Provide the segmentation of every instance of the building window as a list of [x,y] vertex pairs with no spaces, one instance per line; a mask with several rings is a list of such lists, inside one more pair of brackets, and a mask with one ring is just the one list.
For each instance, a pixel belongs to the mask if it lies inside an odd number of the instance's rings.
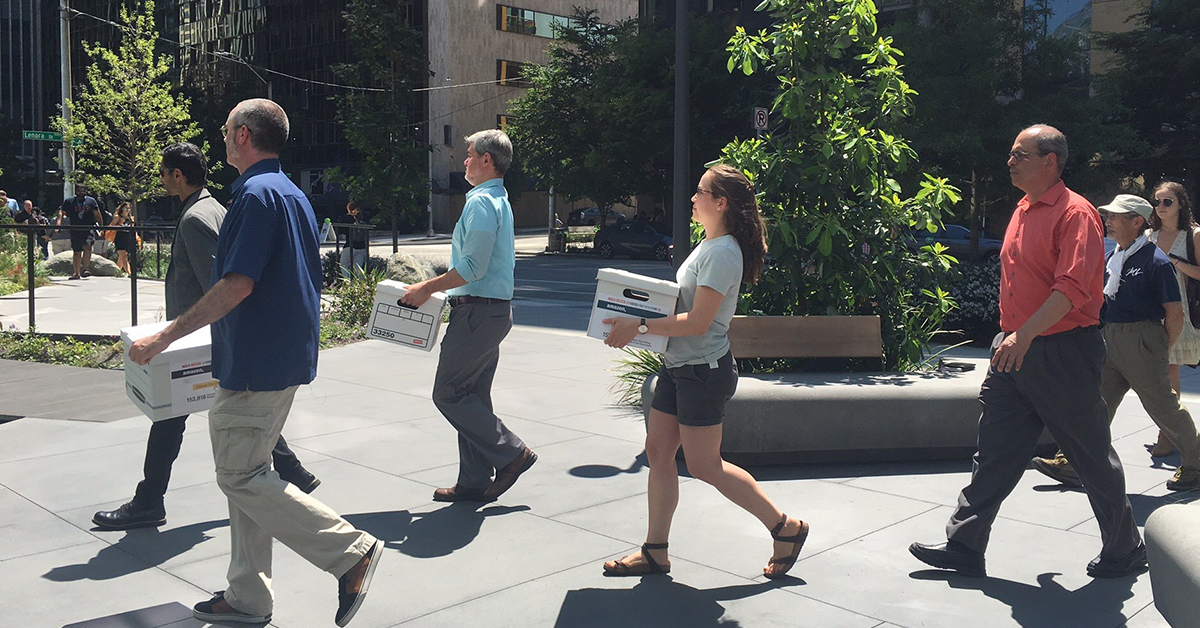
[[520,62],[497,59],[496,64],[496,79],[499,85],[506,86],[526,88],[531,87],[532,83],[529,80],[530,65]]
[[453,147],[452,126],[450,125],[443,125],[443,142],[445,146],[449,147]]
[[496,118],[497,122],[496,124],[497,128],[501,130],[505,130],[508,124],[509,120],[509,114],[497,114]]
[[575,26],[575,20],[562,16],[497,4],[497,30],[549,38],[554,38],[553,25],[557,24],[561,27],[571,27]]

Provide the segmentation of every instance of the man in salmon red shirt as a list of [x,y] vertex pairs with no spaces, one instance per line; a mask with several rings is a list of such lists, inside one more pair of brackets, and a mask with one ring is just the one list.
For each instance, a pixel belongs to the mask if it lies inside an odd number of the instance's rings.
[[1100,376],[1106,348],[1098,323],[1103,297],[1104,259],[1103,232],[1099,213],[1085,198],[1068,189],[1060,179],[1068,150],[1065,136],[1052,126],[1034,125],[1018,134],[1007,161],[1013,185],[1025,192],[1008,225],[1001,253],[1000,311],[1002,331],[993,342],[991,364],[979,396],[983,407],[972,477],[946,527],[947,543],[938,545],[912,544],[909,551],[925,564],[974,577],[986,576],[984,554],[999,507],[1021,478],[1044,427],[1048,429],[1080,475],[1099,526],[1103,550],[1086,566],[1091,577],[1118,578],[1138,573],[1146,568],[1146,554],[1126,496],[1124,471],[1112,445],[1107,410],[1100,391]]

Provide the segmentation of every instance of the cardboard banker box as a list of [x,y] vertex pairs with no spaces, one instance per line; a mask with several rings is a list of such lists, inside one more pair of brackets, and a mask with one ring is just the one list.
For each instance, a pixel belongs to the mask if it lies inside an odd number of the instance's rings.
[[215,398],[218,382],[212,376],[210,328],[206,326],[176,341],[144,366],[132,362],[128,356],[130,347],[134,341],[159,332],[170,323],[162,322],[121,329],[121,336],[125,349],[125,373],[127,394],[137,407],[153,421],[205,411],[210,408]]
[[376,296],[368,326],[368,336],[374,338],[430,352],[436,343],[442,319],[442,312],[448,297],[445,293],[435,292],[426,303],[415,309],[402,303],[400,299],[406,292],[408,285],[401,282],[386,280],[379,283],[376,290]]
[[[588,327],[587,336],[598,339],[606,339],[612,326],[601,323],[604,319],[618,317],[655,319],[674,315],[679,289],[677,283],[638,275],[620,269],[599,269],[597,291]],[[663,353],[666,347],[667,337],[646,334],[636,336],[628,346]]]

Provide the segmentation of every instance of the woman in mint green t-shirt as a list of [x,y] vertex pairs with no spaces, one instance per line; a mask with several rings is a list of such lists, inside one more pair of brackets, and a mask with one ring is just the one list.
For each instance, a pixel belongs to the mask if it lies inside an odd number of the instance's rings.
[[770,578],[782,577],[795,562],[808,534],[809,524],[784,514],[766,496],[750,474],[721,458],[722,420],[726,403],[735,394],[738,373],[726,333],[735,311],[741,283],[756,283],[761,272],[766,251],[763,223],[757,207],[754,189],[742,172],[726,165],[715,165],[704,174],[692,198],[693,218],[704,227],[705,238],[678,270],[679,298],[675,316],[648,320],[617,318],[603,321],[613,327],[605,343],[620,349],[641,332],[669,337],[647,424],[646,450],[650,466],[648,486],[649,520],[646,541],[638,552],[603,565],[606,576],[633,576],[670,572],[667,545],[671,522],[678,500],[678,478],[675,454],[682,445],[689,472],[762,521],[776,543],[763,575]]

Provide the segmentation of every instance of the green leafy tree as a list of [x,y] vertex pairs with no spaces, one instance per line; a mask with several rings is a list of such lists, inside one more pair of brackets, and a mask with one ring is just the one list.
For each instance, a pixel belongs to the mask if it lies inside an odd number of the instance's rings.
[[411,91],[422,85],[428,70],[420,33],[407,23],[406,17],[411,0],[354,0],[344,13],[352,53],[359,61],[334,67],[335,73],[349,85],[381,89],[385,91],[352,90],[336,97],[339,122],[351,147],[363,160],[356,170],[338,168],[329,174],[330,180],[347,188],[356,200],[383,209],[375,218],[390,218],[394,247],[401,219],[416,221],[428,203],[428,147],[420,138],[420,129],[412,121],[421,111],[419,99]]
[[1131,128],[1136,140],[1121,156],[1131,176],[1142,175],[1150,185],[1164,176],[1187,178],[1193,185],[1200,174],[1200,59],[1200,4],[1192,0],[1160,0],[1132,18],[1136,29],[1128,32],[1105,34],[1098,37],[1101,47],[1116,54],[1115,65],[1100,81],[1101,92],[1119,103],[1114,117]]
[[899,62],[901,52],[877,31],[875,5],[869,0],[765,0],[757,9],[771,12],[773,26],[754,35],[740,28],[730,41],[728,69],[772,74],[776,82],[773,127],[764,139],[735,140],[725,148],[722,159],[743,169],[759,191],[761,207],[767,222],[770,263],[758,285],[749,290],[743,309],[774,315],[877,314],[882,320],[885,368],[913,368],[922,361],[928,342],[953,304],[943,286],[952,261],[938,245],[917,253],[905,244],[909,226],[937,229],[944,211],[960,199],[958,190],[944,179],[923,175],[918,193],[906,197],[896,177],[916,163],[917,154],[895,130],[911,111],[914,92],[905,81]]
[[177,95],[166,77],[171,66],[168,55],[155,56],[154,2],[148,0],[136,12],[122,3],[118,18],[123,26],[119,45],[114,51],[85,41],[84,48],[93,61],[87,68],[85,81],[77,98],[68,103],[72,116],[70,124],[58,117],[53,123],[76,148],[76,168],[69,177],[72,181],[87,185],[92,192],[121,194],[135,204],[142,199],[166,195],[159,179],[160,152],[166,145],[193,139],[200,133],[189,113],[189,100]]
[[[648,20],[628,20],[611,25],[600,22],[594,10],[576,10],[570,26],[561,29],[549,52],[550,60],[544,67],[531,67],[531,88],[510,108],[510,132],[526,167],[543,185],[572,198],[589,198],[605,211],[615,203],[629,203],[633,196],[646,195],[662,200],[669,197],[673,165],[673,127],[674,33]],[[723,70],[727,56],[722,49],[733,29],[719,16],[692,19],[690,78],[693,96],[689,110],[693,129],[690,170],[695,173],[739,131],[749,131],[752,105],[769,102],[770,82],[764,77],[732,76]]]

